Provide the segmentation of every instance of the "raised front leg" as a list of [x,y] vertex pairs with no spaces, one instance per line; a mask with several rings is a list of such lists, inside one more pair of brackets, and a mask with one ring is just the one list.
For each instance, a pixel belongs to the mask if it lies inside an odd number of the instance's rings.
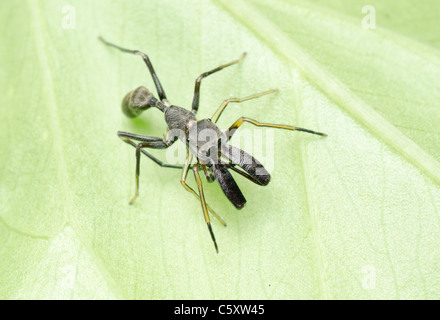
[[100,37],[99,38],[103,43],[107,45],[115,48],[123,52],[129,53],[141,56],[148,68],[152,77],[158,93],[159,97],[161,101],[166,100],[166,95],[164,90],[158,78],[151,62],[148,56],[144,53],[140,51],[127,49],[114,44],[107,41],[104,38]]

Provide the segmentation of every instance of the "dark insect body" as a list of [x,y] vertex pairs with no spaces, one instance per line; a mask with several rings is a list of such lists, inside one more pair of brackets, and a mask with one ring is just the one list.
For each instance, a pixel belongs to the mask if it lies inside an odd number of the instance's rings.
[[[128,117],[133,118],[138,116],[144,111],[154,106],[164,113],[165,120],[168,126],[167,135],[163,138],[147,136],[118,131],[118,136],[125,142],[136,148],[136,193],[129,203],[133,204],[139,193],[140,156],[141,152],[162,167],[182,169],[181,183],[184,188],[195,196],[201,203],[203,214],[216,250],[218,253],[218,248],[213,231],[211,226],[209,212],[217,218],[222,224],[226,226],[224,221],[205,201],[202,182],[198,171],[202,169],[208,182],[217,181],[226,196],[235,207],[239,209],[243,208],[246,200],[231,174],[229,170],[236,172],[258,185],[265,186],[270,182],[270,175],[258,160],[239,148],[229,145],[229,141],[238,128],[246,122],[259,127],[267,127],[301,131],[326,137],[326,134],[302,128],[285,125],[262,123],[246,117],[239,117],[224,133],[216,124],[224,109],[231,103],[238,103],[260,97],[278,91],[274,89],[259,93],[243,98],[232,98],[224,100],[212,117],[208,119],[197,120],[196,115],[199,107],[200,87],[202,79],[222,69],[237,63],[245,57],[245,53],[238,59],[201,74],[196,80],[192,105],[192,109],[188,110],[169,103],[163,88],[147,55],[139,51],[126,49],[108,42],[100,37],[102,42],[121,51],[141,56],[149,70],[158,93],[159,99],[155,98],[149,90],[142,86],[128,93],[123,100],[122,111]],[[187,145],[187,154],[185,164],[181,166],[164,163],[146,151],[145,148],[162,149],[169,148],[176,140],[180,140]],[[198,192],[188,185],[186,181],[189,169],[193,170]],[[192,163],[194,156],[197,163]]]

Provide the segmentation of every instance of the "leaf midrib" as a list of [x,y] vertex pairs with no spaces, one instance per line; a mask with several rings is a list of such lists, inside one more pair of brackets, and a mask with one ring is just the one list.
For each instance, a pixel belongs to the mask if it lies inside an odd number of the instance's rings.
[[[231,2],[223,0],[218,0],[225,10],[253,32],[275,52],[282,56],[295,66],[309,81],[320,89],[341,108],[362,125],[371,131],[393,149],[440,185],[440,163],[394,126],[385,119],[366,103],[345,86],[342,82],[325,70],[325,68],[315,61],[301,49],[299,45],[288,37],[284,32],[245,2],[241,0]],[[239,14],[246,11],[246,16]]]
[[[388,145],[407,160],[420,169],[437,183],[440,183],[440,163],[418,145],[385,119],[334,76],[305,52],[278,27],[259,13],[250,5],[241,0],[231,2],[223,0],[218,0],[225,11],[256,35],[261,41],[266,43],[271,50],[285,58],[307,79],[323,91],[333,101],[359,123],[374,133]],[[305,192],[307,196],[307,204],[315,249],[315,254],[318,261],[319,275],[321,286],[321,293],[324,298],[331,298],[326,283],[325,263],[321,250],[322,245],[318,230],[315,213],[312,208],[313,200],[308,192],[309,180],[307,172],[307,161],[303,145],[301,145],[300,150]],[[410,47],[425,58],[433,56],[428,54],[433,49],[421,44],[417,46]],[[401,36],[395,41],[402,45],[409,42],[415,42],[410,39]],[[383,38],[387,35],[395,35],[392,31],[384,31]],[[436,64],[440,63],[435,59],[429,59]],[[350,17],[343,20],[350,22]],[[246,15],[240,14],[246,11]]]

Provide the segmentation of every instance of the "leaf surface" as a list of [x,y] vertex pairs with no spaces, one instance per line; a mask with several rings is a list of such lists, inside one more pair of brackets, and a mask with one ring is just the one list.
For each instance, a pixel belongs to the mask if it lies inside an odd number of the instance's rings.
[[[408,1],[369,1],[376,9],[376,30],[363,30],[361,1],[185,1],[184,9],[181,1],[74,1],[67,7],[57,1],[28,1],[2,1],[0,7],[1,114],[0,139],[0,298],[121,299],[425,299],[438,299],[440,290],[440,218],[440,135],[439,128],[440,68],[438,30],[440,6],[436,1],[423,1],[415,7]],[[143,60],[105,46],[96,39],[100,35],[122,46],[147,52],[172,104],[190,108],[195,78],[203,72],[238,58],[243,51],[249,53],[243,62],[203,80],[199,118],[210,117],[225,98],[245,96],[277,87],[280,92],[240,104],[230,104],[218,124],[226,130],[240,115],[266,122],[285,123],[328,133],[325,139],[302,133],[256,129],[247,124],[239,129],[253,138],[253,145],[234,137],[233,144],[241,146],[265,164],[271,172],[271,183],[263,188],[235,175],[248,204],[239,212],[228,202],[218,185],[204,182],[206,201],[229,223],[226,228],[213,219],[213,227],[221,253],[216,255],[198,201],[180,186],[180,170],[160,168],[143,156],[141,164],[140,195],[133,207],[127,204],[134,192],[135,150],[117,139],[117,130],[161,137],[167,131],[161,112],[151,109],[134,121],[123,116],[119,104],[126,93],[141,85],[154,88]],[[268,152],[259,153],[252,148],[260,139]],[[164,160],[168,154],[159,150],[151,153]],[[195,187],[192,175],[187,181]]]

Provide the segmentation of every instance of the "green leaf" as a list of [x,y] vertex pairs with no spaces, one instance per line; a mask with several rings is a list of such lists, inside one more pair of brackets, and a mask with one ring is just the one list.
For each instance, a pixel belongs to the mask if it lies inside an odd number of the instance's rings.
[[[439,136],[440,60],[437,34],[440,8],[438,1],[424,1],[415,6],[409,1],[368,1],[376,10],[376,29],[363,29],[363,1],[237,1],[72,1],[68,6],[58,1],[11,1],[0,2],[0,62],[1,111],[0,144],[0,298],[113,299],[387,299],[439,299],[440,237],[440,149]],[[119,108],[124,94],[140,85],[155,87],[141,58],[120,52],[97,41],[99,35],[122,46],[148,52],[171,103],[190,108],[195,78],[201,73],[237,58],[245,50],[248,54],[243,62],[203,80],[199,118],[210,117],[223,100],[230,97],[242,97],[276,87],[280,89],[278,93],[240,104],[230,104],[218,124],[225,129],[242,115],[265,122],[285,123],[328,133],[327,139],[289,131],[254,130],[249,124],[242,127],[268,143],[274,137],[273,153],[260,156],[269,164],[273,155],[272,182],[264,188],[237,176],[237,181],[248,201],[244,209],[238,211],[227,201],[218,185],[204,182],[206,200],[228,223],[226,229],[214,219],[212,223],[221,253],[216,254],[204,221],[199,202],[179,185],[181,171],[159,167],[145,157],[141,160],[140,195],[133,207],[127,204],[134,193],[135,150],[117,139],[117,130],[161,137],[167,131],[161,112],[151,109],[136,120],[125,118]],[[156,150],[153,155],[165,160],[165,151]],[[246,148],[246,144],[236,138],[233,143]],[[188,183],[195,186],[192,175]]]

